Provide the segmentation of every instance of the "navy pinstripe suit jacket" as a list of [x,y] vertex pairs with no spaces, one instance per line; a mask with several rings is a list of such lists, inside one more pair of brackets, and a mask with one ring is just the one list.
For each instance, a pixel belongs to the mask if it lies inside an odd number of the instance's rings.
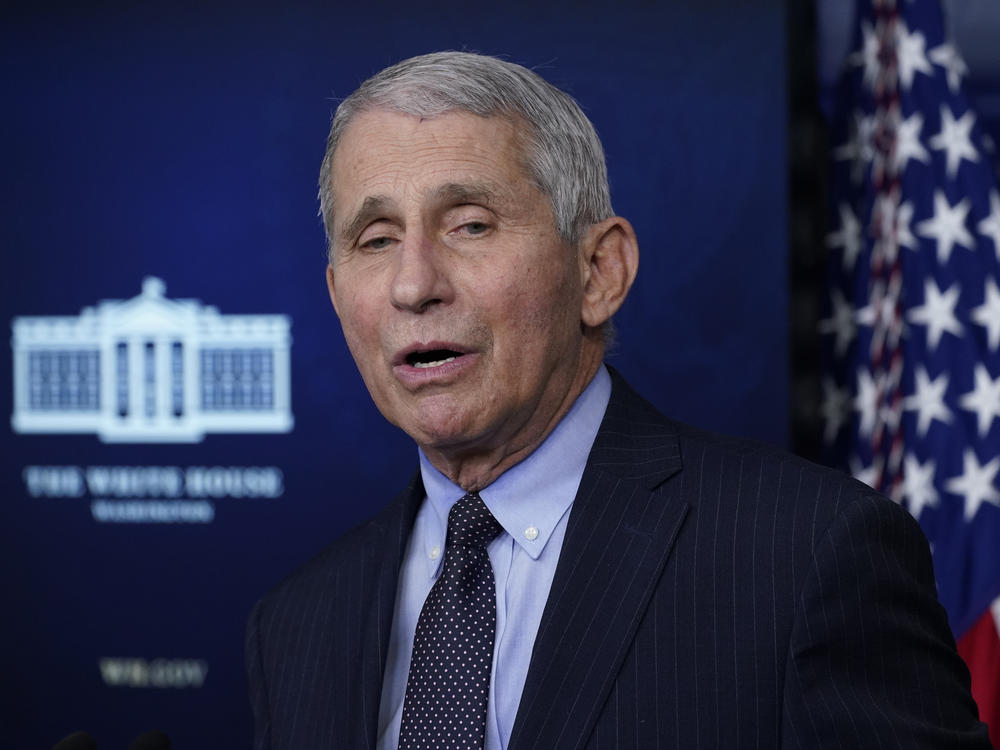
[[[571,748],[989,748],[989,740],[969,694],[967,671],[957,655],[943,610],[936,601],[926,540],[908,512],[844,476],[750,442],[715,437],[667,420],[615,375],[612,397],[572,509],[558,566],[538,634],[510,744],[511,750]],[[386,651],[402,554],[423,492],[418,478],[377,517],[341,538],[268,594],[256,606],[248,624],[246,653],[257,749],[374,748]]]

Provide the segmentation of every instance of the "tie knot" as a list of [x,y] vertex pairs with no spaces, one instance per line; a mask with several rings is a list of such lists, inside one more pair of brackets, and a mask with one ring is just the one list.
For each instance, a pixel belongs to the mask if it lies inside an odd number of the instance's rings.
[[501,525],[493,516],[479,495],[473,492],[468,493],[453,505],[448,515],[447,546],[485,547],[503,530]]

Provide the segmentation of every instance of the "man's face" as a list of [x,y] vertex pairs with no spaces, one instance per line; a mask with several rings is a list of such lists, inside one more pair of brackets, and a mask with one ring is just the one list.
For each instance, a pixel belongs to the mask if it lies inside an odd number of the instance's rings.
[[455,112],[427,119],[376,109],[355,117],[344,133],[333,159],[334,249],[327,282],[349,346],[368,389],[383,415],[414,438],[431,455],[456,456],[533,448],[574,399],[592,363],[582,361],[581,305],[585,262],[557,234],[550,204],[525,173],[514,126],[506,120]]

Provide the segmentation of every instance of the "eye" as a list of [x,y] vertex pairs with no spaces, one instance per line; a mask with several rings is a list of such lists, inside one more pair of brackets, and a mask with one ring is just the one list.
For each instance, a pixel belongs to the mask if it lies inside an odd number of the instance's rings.
[[449,234],[462,238],[469,238],[469,239],[482,237],[490,234],[493,228],[492,224],[482,221],[468,221],[457,226]]
[[474,235],[478,235],[483,234],[489,230],[489,226],[485,223],[476,221],[478,222],[469,222],[462,227],[467,234]]
[[387,248],[392,241],[390,237],[382,236],[378,237],[375,237],[365,241],[360,246],[361,248],[371,250],[382,250]]
[[457,241],[481,239],[491,235],[497,231],[499,226],[497,217],[493,211],[476,203],[463,203],[446,209],[440,219],[440,224],[448,236],[453,238]]

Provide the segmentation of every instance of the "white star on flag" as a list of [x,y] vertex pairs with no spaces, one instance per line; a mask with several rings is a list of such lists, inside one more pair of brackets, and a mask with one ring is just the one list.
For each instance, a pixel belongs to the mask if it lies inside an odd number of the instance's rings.
[[896,216],[896,239],[898,244],[912,250],[918,249],[918,243],[911,230],[911,226],[914,212],[914,207],[911,201],[906,201],[899,206]]
[[974,372],[974,389],[962,395],[959,402],[961,407],[965,410],[975,412],[977,416],[977,424],[980,437],[985,437],[988,432],[994,418],[1000,415],[1000,378],[995,380],[991,378],[987,369],[981,364],[976,364]]
[[920,72],[933,76],[933,70],[925,55],[925,36],[917,30],[910,34],[904,22],[900,21],[896,25],[897,37],[897,59],[899,79],[904,89],[909,89],[912,85],[913,79],[916,72]]
[[969,199],[963,198],[954,207],[950,205],[943,191],[936,190],[934,196],[934,212],[933,217],[917,224],[916,231],[922,236],[936,241],[938,261],[942,264],[948,263],[952,249],[956,243],[971,250],[975,247],[974,238],[964,225],[970,209]]
[[927,326],[928,345],[931,350],[936,349],[944,332],[947,331],[956,336],[960,336],[963,330],[961,325],[956,319],[954,309],[960,296],[960,287],[957,282],[945,292],[941,293],[933,280],[928,278],[925,282],[925,296],[923,305],[911,309],[907,316],[910,321]]
[[875,117],[859,114],[855,115],[849,140],[834,150],[834,157],[839,160],[849,160],[853,161],[851,174],[853,182],[859,182],[863,175],[865,167],[874,159],[874,152],[873,139],[876,127]]
[[948,42],[931,50],[928,54],[931,61],[945,69],[949,89],[956,92],[960,86],[962,77],[968,73],[968,68],[954,46]]
[[947,491],[963,497],[965,501],[965,509],[964,516],[967,521],[972,521],[984,501],[1000,507],[1000,494],[992,484],[1000,467],[1000,457],[995,457],[985,465],[980,464],[972,448],[966,448],[963,455],[964,468],[962,474],[949,480],[945,486]]
[[971,142],[971,131],[975,121],[975,115],[970,108],[960,119],[955,120],[948,105],[941,105],[941,131],[929,139],[930,146],[936,150],[946,150],[946,169],[949,178],[955,178],[962,157],[974,163],[980,159],[977,151]]
[[879,407],[879,415],[882,420],[884,426],[891,434],[898,430],[900,422],[902,418],[902,409],[893,408],[892,403],[886,403]]
[[909,201],[899,204],[896,195],[880,195],[876,200],[877,209],[874,214],[873,221],[881,236],[887,238],[892,238],[896,241],[883,243],[883,250],[885,254],[885,262],[891,264],[896,261],[899,245],[915,251],[920,247],[911,230],[911,225],[914,211],[913,204]]
[[846,390],[837,388],[835,384],[831,378],[824,378],[822,383],[823,399],[820,409],[825,422],[824,435],[825,442],[830,443],[835,439],[837,434],[846,421],[850,403],[849,395]]
[[858,325],[873,327],[881,320],[887,323],[894,320],[896,300],[890,295],[885,293],[885,285],[881,282],[877,282],[873,286],[877,288],[871,295],[869,304],[857,310],[854,317]]
[[842,293],[835,289],[831,296],[831,300],[833,308],[830,317],[819,322],[819,329],[821,333],[835,333],[835,351],[840,355],[845,353],[856,332],[854,305],[846,301]]
[[826,239],[827,246],[832,248],[843,247],[843,266],[845,271],[851,270],[862,247],[861,234],[861,225],[847,203],[840,203],[839,210],[841,223],[838,231],[829,234]]
[[970,318],[976,323],[986,328],[988,345],[990,350],[996,350],[1000,342],[1000,290],[993,279],[988,277],[984,286],[984,303],[970,311]]
[[[875,231],[876,236],[883,237],[887,239],[895,237],[895,229],[897,210],[896,200],[890,195],[880,195],[875,202],[875,208],[871,221],[871,229]],[[884,257],[884,261],[889,264],[894,264],[898,255],[898,243],[886,241],[880,244]]]
[[978,223],[977,228],[978,232],[985,237],[992,239],[998,260],[1000,260],[1000,193],[995,189],[990,191],[989,198],[991,211],[989,215]]
[[859,432],[869,438],[873,433],[878,409],[878,389],[870,373],[860,368],[857,374],[857,394],[854,400],[854,409],[860,412]]
[[912,158],[927,164],[931,158],[920,139],[920,134],[924,123],[922,113],[914,112],[911,116],[900,122],[896,131],[896,139],[892,158],[894,167],[901,172],[905,169],[907,162]]
[[861,21],[861,27],[863,42],[862,48],[847,58],[854,64],[864,66],[863,82],[870,90],[874,88],[881,65],[879,59],[879,44],[878,37],[872,25],[867,21]]
[[907,454],[904,459],[903,486],[903,495],[907,501],[907,507],[910,513],[917,520],[925,507],[938,505],[938,494],[934,486],[935,463],[932,459],[921,465],[913,454]]
[[948,376],[944,372],[934,380],[930,380],[927,370],[922,366],[918,366],[915,372],[915,392],[911,395],[904,398],[904,410],[917,410],[917,429],[920,437],[925,436],[933,419],[946,423],[951,422],[951,413],[944,402],[945,395],[948,384]]

